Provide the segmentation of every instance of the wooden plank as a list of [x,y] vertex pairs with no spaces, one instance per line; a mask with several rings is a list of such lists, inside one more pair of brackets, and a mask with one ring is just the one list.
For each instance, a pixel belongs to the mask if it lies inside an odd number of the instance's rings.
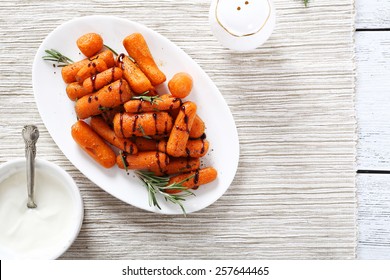
[[390,174],[359,174],[357,177],[358,199],[359,206],[358,213],[359,235],[358,241],[357,256],[360,259],[390,259]]
[[390,109],[389,111],[390,98],[390,32],[357,32],[355,36],[356,48],[357,75],[356,88],[356,106],[358,122],[358,134],[359,138],[358,149],[358,169],[377,170],[390,170]]
[[386,0],[356,0],[355,4],[356,12],[356,28],[361,29],[388,28],[390,28],[390,1]]

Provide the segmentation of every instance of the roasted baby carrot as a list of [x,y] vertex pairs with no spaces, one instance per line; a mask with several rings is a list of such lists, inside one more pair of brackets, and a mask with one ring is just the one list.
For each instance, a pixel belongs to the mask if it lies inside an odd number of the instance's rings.
[[[217,178],[217,171],[212,167],[207,167],[205,168],[190,172],[178,175],[170,178],[169,184],[182,182],[184,180],[188,178],[190,178],[189,180],[182,183],[181,185],[187,189],[189,189],[205,184],[209,183],[213,181]],[[167,193],[178,193],[181,191],[179,190],[166,190]]]
[[204,134],[205,130],[205,124],[203,120],[197,115],[196,115],[190,131],[189,137],[193,139],[200,138]]
[[148,139],[144,137],[133,137],[135,138],[131,138],[137,147],[139,151],[157,151],[158,149],[158,141],[153,139]]
[[138,154],[134,155],[121,154],[117,156],[116,161],[119,168],[123,169],[127,168],[128,169],[135,169],[140,170],[152,169],[156,168],[159,170],[165,168],[169,162],[169,157],[165,153],[150,151],[146,152],[139,152]]
[[115,61],[114,55],[111,50],[106,50],[99,53],[93,57],[92,57],[88,60],[92,60],[100,58],[100,59],[104,60],[107,66],[107,68],[111,68],[114,67],[116,62]]
[[122,78],[122,71],[120,68],[116,67],[112,67],[112,68],[106,70],[102,72],[92,76],[84,80],[83,85],[83,86],[88,93],[91,93],[98,90],[111,83],[121,78]]
[[84,96],[77,101],[75,106],[75,110],[78,118],[83,119],[88,118],[88,117],[101,114],[104,110],[111,110],[127,101],[131,98],[132,94],[127,82],[122,79],[120,79],[104,87],[95,93]]
[[[199,158],[204,156],[208,151],[209,147],[209,142],[204,138],[206,137],[201,137],[201,139],[193,139],[195,140],[190,139],[188,140],[185,148],[181,154],[177,156],[181,157],[186,157]],[[156,142],[156,144],[159,151],[167,153],[167,141],[165,140],[161,140]]]
[[[198,116],[200,115],[196,115],[192,126],[190,132],[190,138],[193,139],[200,138],[205,132],[205,124],[203,120]],[[174,121],[175,121],[177,116],[180,111],[180,108],[178,108],[169,111]]]
[[151,171],[152,171],[158,176],[169,175],[193,171],[199,169],[200,165],[200,159],[198,158],[170,158],[169,163],[165,168],[160,170],[161,169],[152,168]]
[[175,97],[179,98],[183,98],[187,97],[190,93],[192,89],[193,85],[193,80],[191,76],[187,73],[183,72],[178,72],[180,73],[176,73],[168,83],[168,87],[171,94]]
[[194,119],[195,119],[197,107],[195,103],[189,101],[184,103],[181,107],[180,111],[176,119],[168,140],[167,147],[167,153],[172,156],[179,157],[186,153],[186,148],[187,142],[189,138],[189,133],[191,129]]
[[96,74],[104,71],[107,70],[107,66],[104,60],[98,58],[91,61],[87,64],[85,65],[77,72],[76,77],[76,81],[82,84],[84,80]]
[[76,75],[81,68],[86,65],[93,60],[99,58],[105,61],[107,68],[112,68],[115,64],[115,60],[112,52],[108,50],[106,50],[89,59],[87,58],[83,60],[73,63],[62,68],[61,72],[62,76],[63,79],[65,83],[71,83],[76,81]]
[[151,83],[147,77],[135,63],[127,56],[121,53],[118,57],[117,62],[117,66],[121,68],[122,69],[124,78],[126,79],[130,86],[133,91],[138,94],[141,94],[153,88],[152,84]]
[[172,95],[165,94],[153,100],[152,102],[142,99],[142,97],[139,99],[130,100],[124,104],[124,109],[125,107],[126,112],[133,113],[147,112],[160,111],[171,110],[179,107],[182,103],[181,99],[170,96]]
[[79,120],[72,126],[71,131],[72,136],[76,143],[86,152],[101,165],[107,168],[114,166],[116,161],[116,156],[114,152],[111,148],[88,124],[83,121]]
[[88,59],[84,59],[84,60],[79,61],[63,67],[61,71],[62,77],[65,83],[71,83],[76,81],[76,75],[77,73],[81,68],[89,63],[89,61]]
[[101,36],[99,34],[95,33],[87,33],[78,38],[76,42],[77,45],[80,50],[85,56],[90,57],[98,53],[103,47],[103,40]]
[[128,53],[136,62],[139,67],[145,74],[151,82],[153,86],[155,86],[165,82],[166,78],[163,72],[159,69],[154,60],[152,56],[148,46],[142,34],[138,33],[133,33],[125,38],[123,41],[123,45]]
[[136,146],[133,142],[128,139],[126,139],[118,137],[102,117],[98,116],[95,116],[91,118],[90,124],[91,128],[105,140],[109,143],[123,151],[124,151],[129,154],[135,154],[139,151],[138,150]]
[[77,82],[74,82],[67,85],[66,90],[68,97],[73,101],[86,95],[89,93],[84,87]]
[[166,112],[156,112],[152,113],[150,112],[148,113],[135,114],[127,113],[122,113],[115,115],[113,122],[115,132],[119,137],[126,138],[133,136],[147,136],[161,134],[167,134],[171,131],[173,122],[171,116]]

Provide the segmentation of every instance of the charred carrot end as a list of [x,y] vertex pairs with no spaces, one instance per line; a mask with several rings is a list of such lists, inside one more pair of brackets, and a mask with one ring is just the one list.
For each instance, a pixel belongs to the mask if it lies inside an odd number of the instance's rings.
[[143,93],[152,89],[153,87],[151,83],[147,77],[136,64],[132,61],[131,61],[129,57],[124,55],[125,54],[120,54],[118,57],[117,62],[117,66],[121,68],[123,72],[123,77],[127,80],[130,85],[131,89],[136,93],[139,94]]
[[100,73],[93,75],[90,77],[84,80],[83,85],[84,89],[85,88],[86,92],[90,93],[94,92],[115,81],[121,78],[122,78],[122,71],[120,68],[116,67],[112,67],[112,68],[106,70]]
[[197,107],[195,103],[191,102],[185,102],[181,107],[180,111],[176,119],[167,143],[167,153],[172,156],[177,157],[182,156],[185,152],[186,147],[189,137],[189,133],[191,129],[194,119],[195,119]]
[[168,83],[168,87],[171,94],[175,97],[179,98],[183,98],[187,97],[190,93],[192,89],[193,85],[193,79],[188,73],[182,72],[179,73],[175,74],[172,78]]
[[194,139],[202,137],[202,136],[205,132],[205,124],[203,120],[197,115],[196,116],[194,120],[193,124],[190,131],[190,138]]
[[89,92],[82,86],[78,83],[77,82],[73,82],[73,83],[68,84],[66,88],[66,92],[69,98],[70,99],[74,101],[77,99],[82,97],[88,94]]
[[95,33],[87,33],[78,38],[76,42],[78,47],[83,54],[88,57],[90,57],[98,53],[103,47],[103,40],[102,38],[99,34]]
[[72,126],[71,133],[73,138],[78,145],[94,159],[98,163],[106,168],[109,168],[115,165],[116,160],[116,156],[114,152],[109,145],[104,142],[104,141],[89,125],[83,121],[80,120]]
[[91,128],[105,140],[109,143],[123,151],[124,151],[129,154],[135,154],[139,151],[138,150],[136,146],[133,142],[128,139],[121,138],[117,136],[114,132],[104,120],[101,116],[96,116],[91,118],[90,124]]
[[129,100],[131,99],[132,93],[126,81],[121,79],[120,79],[104,87],[97,92],[92,94],[87,95],[79,99],[76,103],[75,110],[77,115],[80,119],[84,119],[91,116],[100,115],[103,111],[111,110]]
[[85,65],[77,72],[76,77],[76,81],[82,84],[84,80],[96,74],[104,71],[107,70],[107,66],[104,60],[98,58],[91,61],[87,64]]
[[146,101],[148,100],[146,97],[144,98],[141,97],[138,99],[131,100],[125,103],[124,106],[126,112],[133,113],[147,112],[160,111],[172,110],[178,108],[182,103],[181,98],[176,98],[167,94],[156,98],[151,101]]
[[[215,180],[217,177],[217,170],[212,167],[206,167],[208,168],[199,169],[195,171],[190,172],[178,175],[170,178],[169,184],[178,183],[189,178],[191,178],[189,180],[182,183],[182,186],[188,189],[194,188],[211,182]],[[166,190],[167,193],[176,193],[180,192],[180,190]]]
[[[142,170],[153,169],[164,169],[170,161],[168,157],[165,153],[150,151],[148,152],[140,152],[135,155],[130,155],[124,154],[117,156],[116,161],[119,168],[123,169],[127,168],[128,169]],[[126,164],[126,166],[123,165]]]
[[134,136],[150,136],[160,134],[167,134],[171,131],[173,123],[170,115],[166,112],[157,112],[153,113],[131,114],[129,113],[117,114],[114,118],[113,122],[114,126],[114,131],[119,137],[126,138]]
[[147,44],[142,34],[138,33],[133,33],[125,38],[123,41],[123,45],[130,56],[136,61],[140,68],[145,74],[154,86],[158,85],[166,81],[166,77],[163,72],[159,69],[154,60]]

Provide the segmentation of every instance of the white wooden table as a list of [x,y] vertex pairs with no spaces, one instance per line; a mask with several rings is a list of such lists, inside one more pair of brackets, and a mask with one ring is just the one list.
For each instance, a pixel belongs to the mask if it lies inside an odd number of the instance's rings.
[[357,162],[358,166],[357,185],[359,207],[358,217],[359,233],[357,257],[361,259],[390,259],[390,120],[390,0],[356,0],[356,61],[357,65],[356,94],[356,107],[358,122],[358,134],[359,138]]

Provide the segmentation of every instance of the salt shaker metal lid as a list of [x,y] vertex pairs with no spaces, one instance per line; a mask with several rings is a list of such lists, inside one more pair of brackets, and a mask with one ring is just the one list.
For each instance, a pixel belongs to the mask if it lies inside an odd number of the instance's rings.
[[230,49],[238,51],[250,51],[260,46],[269,38],[273,31],[275,24],[275,10],[271,0],[213,0],[210,7],[209,18],[210,27],[214,35],[222,45]]

